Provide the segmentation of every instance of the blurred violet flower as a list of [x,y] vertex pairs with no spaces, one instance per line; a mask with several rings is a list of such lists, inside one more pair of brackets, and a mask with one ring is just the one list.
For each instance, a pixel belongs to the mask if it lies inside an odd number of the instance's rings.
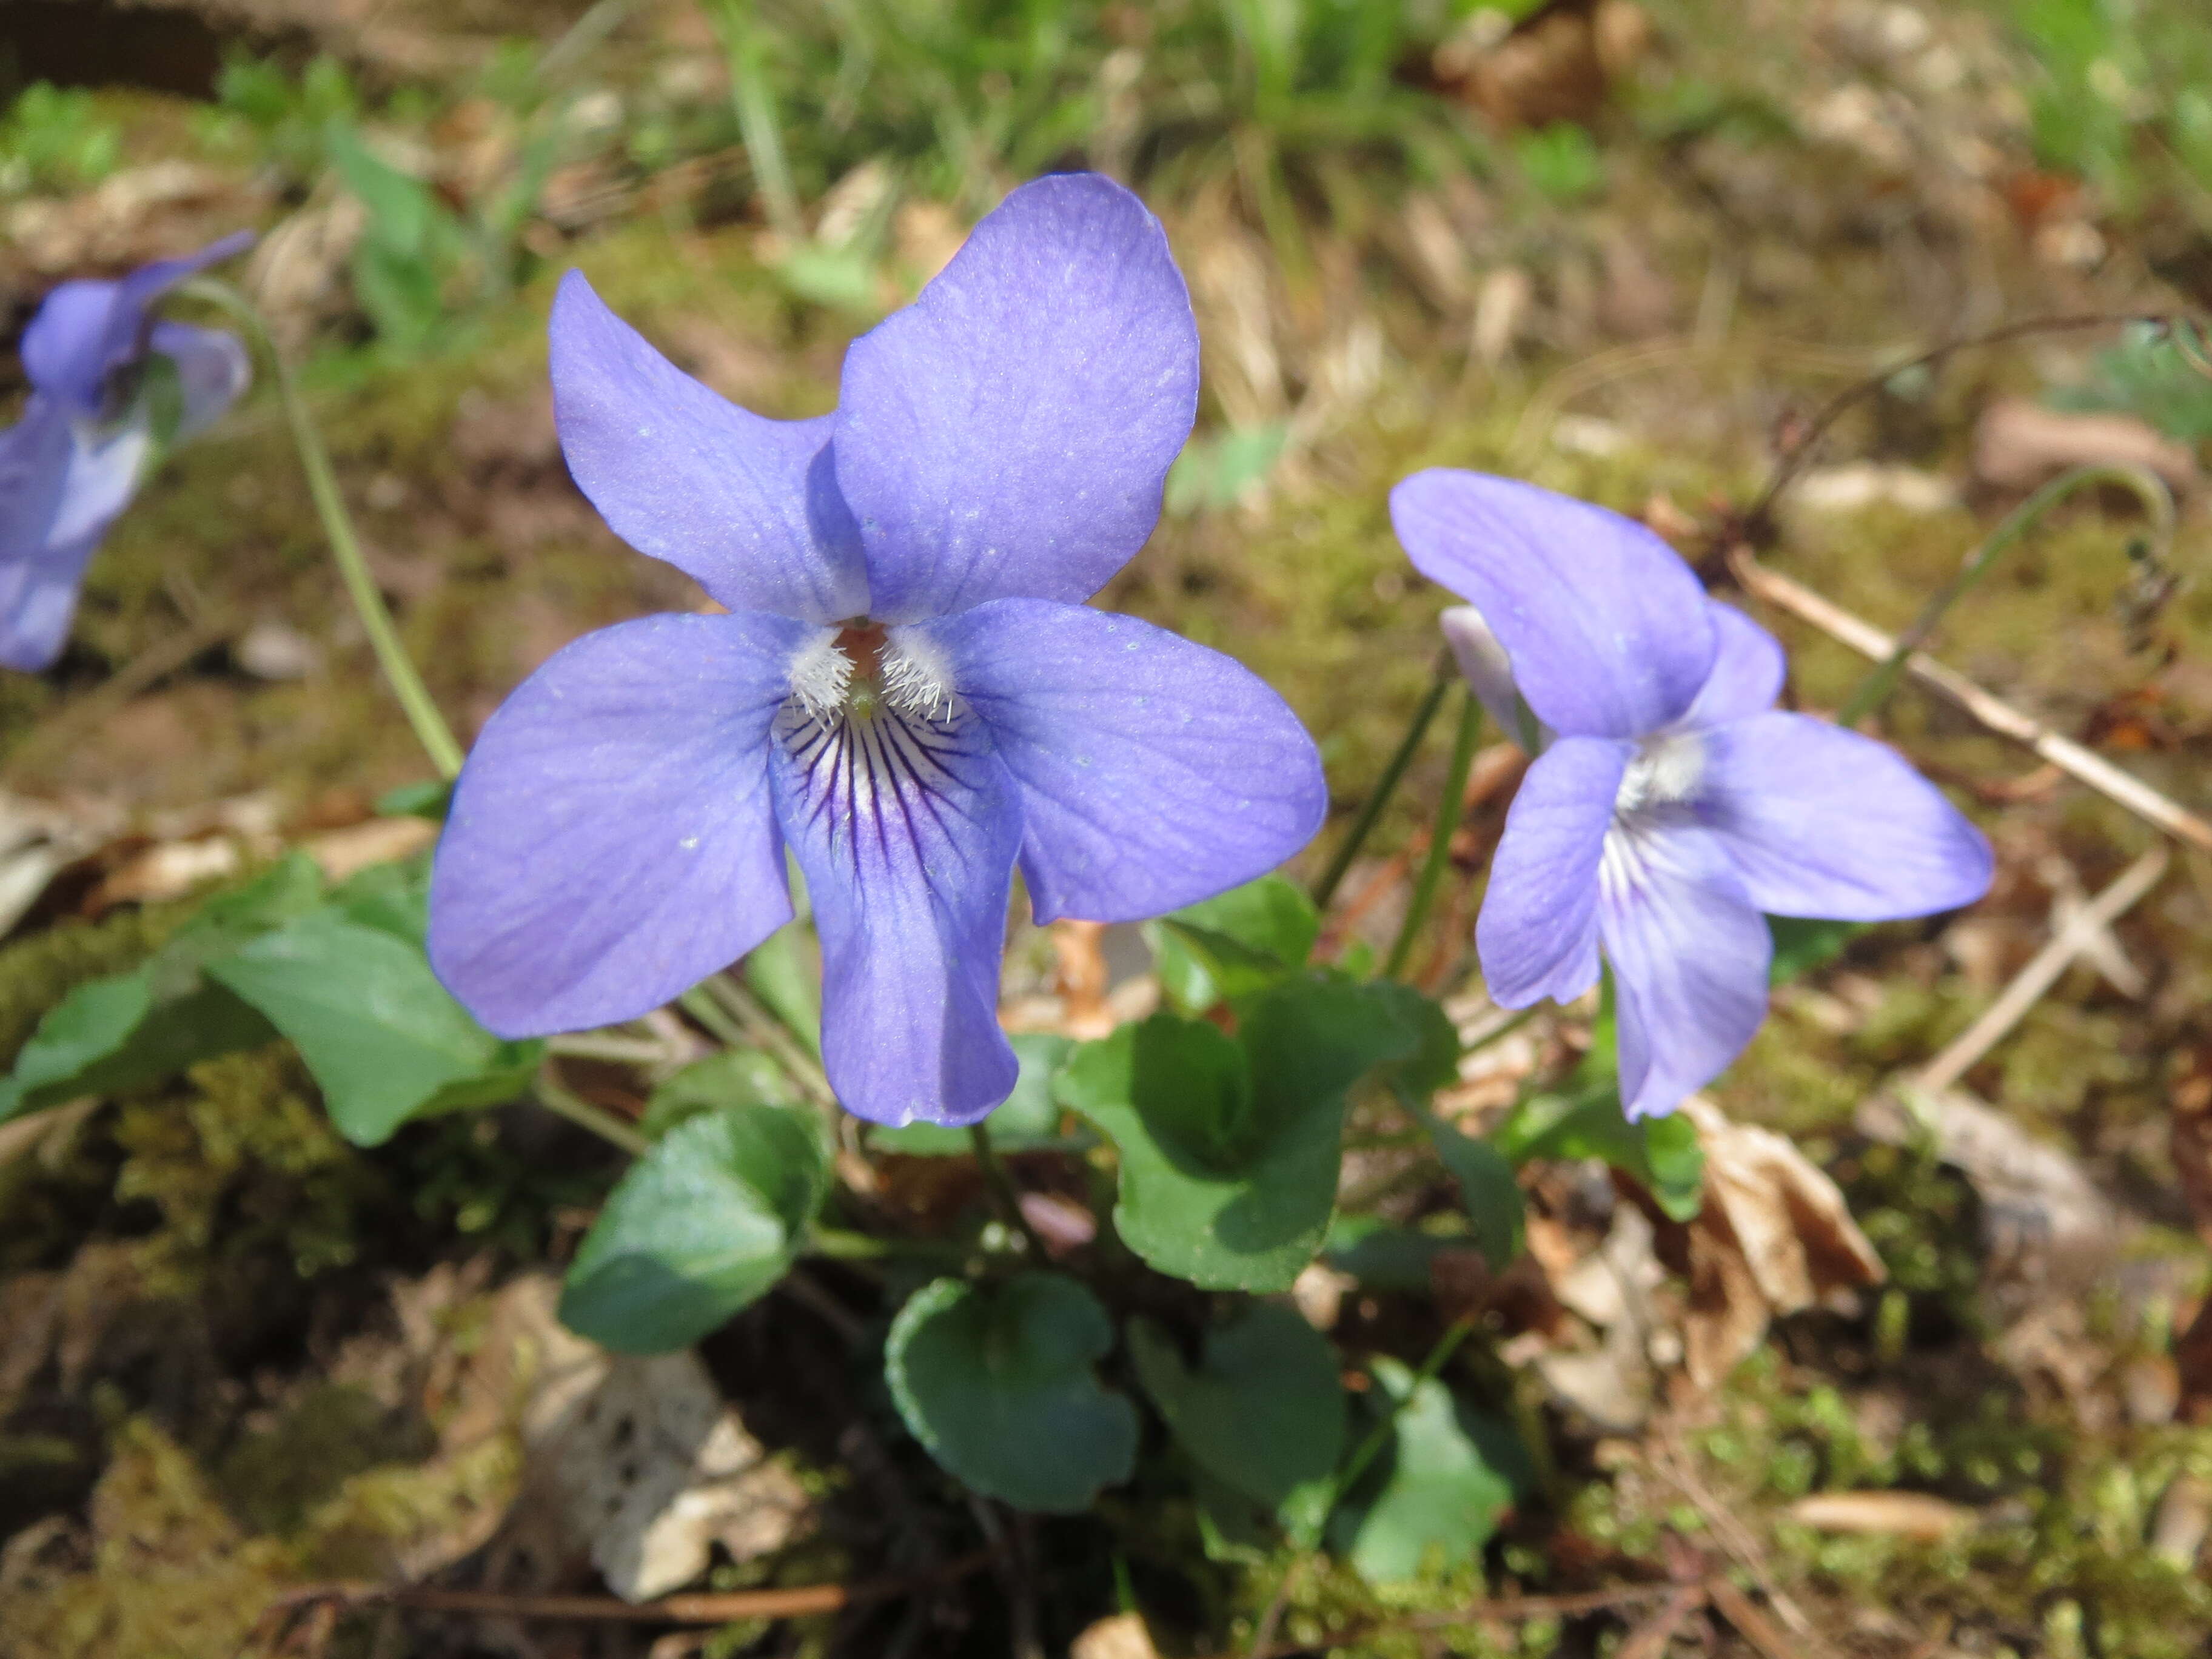
[[1765,1014],[1771,942],[1763,915],[1873,921],[1933,914],[1974,902],[1990,884],[1993,856],[1982,834],[1891,749],[1832,723],[1773,708],[1785,671],[1780,646],[1741,611],[1708,599],[1690,568],[1654,533],[1616,514],[1516,481],[1436,469],[1402,480],[1390,497],[1395,529],[1418,568],[1472,605],[1443,612],[1443,627],[1462,667],[1495,719],[1537,757],[1511,805],[1477,925],[1477,945],[1491,996],[1509,1008],[1578,996],[1598,980],[1601,947],[1614,969],[1621,1099],[1630,1118],[1664,1113],[1719,1073],[1747,1045]]
[[119,281],[71,281],[49,294],[22,335],[21,357],[32,391],[19,423],[0,434],[0,666],[40,672],[57,659],[66,640],[84,569],[105,535],[168,446],[205,428],[224,412],[249,383],[251,364],[243,346],[228,333],[155,319],[149,307],[184,278],[252,245],[252,234],[240,232],[185,258],[148,264]]
[[849,1110],[878,1121],[973,1122],[1007,1096],[1018,1066],[995,1017],[1012,869],[1020,863],[1035,915],[1110,921],[1152,916],[1266,872],[1310,839],[1326,807],[1317,752],[1285,703],[1240,665],[1149,624],[1083,605],[1136,551],[1156,524],[1165,474],[1192,428],[1200,371],[1192,309],[1160,226],[1132,195],[1100,176],[1061,174],[1014,191],[919,299],[851,345],[833,415],[780,422],[736,408],[670,365],[570,273],[550,325],[557,425],[571,473],[618,535],[691,574],[730,614],[652,616],[591,634],[549,659],[489,720],[459,780],[433,877],[429,955],[444,983],[494,1032],[521,1037],[637,1017],[742,956],[793,916],[782,860],[787,846],[805,877],[824,955],[823,1056],[830,1083]]

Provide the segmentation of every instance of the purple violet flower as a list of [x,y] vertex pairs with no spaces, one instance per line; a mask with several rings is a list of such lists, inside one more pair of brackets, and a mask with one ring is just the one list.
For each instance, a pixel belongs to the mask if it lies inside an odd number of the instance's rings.
[[1477,945],[1491,996],[1509,1008],[1579,996],[1598,980],[1601,947],[1614,969],[1621,1099],[1630,1118],[1664,1113],[1720,1073],[1747,1046],[1765,1012],[1771,939],[1762,914],[1867,921],[1929,915],[1974,902],[1990,884],[1993,856],[1984,836],[1888,747],[1827,721],[1774,709],[1785,671],[1780,645],[1740,611],[1709,599],[1686,562],[1650,530],[1612,513],[1511,479],[1433,469],[1402,480],[1390,497],[1396,534],[1422,573],[1472,603],[1443,613],[1444,632],[1472,685],[1501,726],[1537,756],[1510,808],[1477,926]]
[[119,281],[71,281],[50,293],[23,333],[20,354],[32,391],[19,423],[0,434],[0,667],[40,672],[57,659],[65,642],[84,570],[100,541],[167,447],[204,428],[226,411],[251,379],[244,347],[229,333],[157,320],[149,313],[152,303],[185,277],[252,245],[251,233],[239,233],[185,258],[149,264]]
[[919,299],[851,345],[835,414],[777,422],[736,408],[672,367],[602,304],[580,273],[564,277],[550,325],[557,427],[574,477],[621,537],[693,575],[731,614],[647,617],[589,635],[549,659],[489,720],[460,777],[434,872],[428,951],[441,980],[494,1032],[520,1037],[640,1016],[744,954],[793,916],[782,859],[787,847],[805,877],[823,949],[823,1065],[847,1108],[875,1121],[973,1122],[1007,1096],[1018,1067],[995,1016],[1012,873],[1018,860],[1036,916],[1122,920],[1154,915],[1261,874],[1310,839],[1326,808],[1317,752],[1282,700],[1237,663],[1146,623],[1083,605],[1150,536],[1167,470],[1192,428],[1200,372],[1194,319],[1161,227],[1132,195],[1103,177],[1061,174],[1014,191]]

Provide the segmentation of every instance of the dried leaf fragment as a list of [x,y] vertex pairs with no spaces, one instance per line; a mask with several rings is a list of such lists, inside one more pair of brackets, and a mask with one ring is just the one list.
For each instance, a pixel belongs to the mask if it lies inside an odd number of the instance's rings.
[[1926,1494],[1891,1490],[1814,1493],[1799,1500],[1790,1509],[1792,1519],[1823,1532],[1862,1534],[1893,1535],[1934,1540],[1974,1523],[1974,1511]]
[[1851,1217],[1837,1185],[1780,1134],[1753,1126],[1733,1123],[1707,1098],[1693,1095],[1680,1108],[1696,1127],[1705,1152],[1705,1204],[1686,1228],[1692,1304],[1684,1331],[1686,1366],[1698,1386],[1711,1387],[1757,1346],[1772,1315],[1801,1312],[1833,1291],[1880,1283],[1887,1274],[1881,1259]]

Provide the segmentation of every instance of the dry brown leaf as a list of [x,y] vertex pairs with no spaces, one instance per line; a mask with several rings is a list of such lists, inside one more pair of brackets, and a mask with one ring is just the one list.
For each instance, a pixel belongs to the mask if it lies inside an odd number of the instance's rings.
[[559,1283],[549,1274],[533,1274],[509,1298],[524,1319],[520,1339],[534,1353],[531,1396],[522,1418],[526,1469],[523,1491],[509,1517],[508,1534],[520,1548],[555,1562],[583,1549],[617,1595],[640,1601],[676,1589],[705,1571],[715,1545],[742,1563],[783,1546],[800,1526],[809,1504],[795,1478],[748,1433],[692,1350],[646,1358],[611,1354],[567,1330],[554,1316]]
[[1741,1244],[1759,1290],[1777,1312],[1795,1312],[1809,1306],[1833,1288],[1877,1284],[1886,1276],[1881,1258],[1856,1224],[1833,1181],[1784,1136],[1755,1126],[1732,1123],[1707,1098],[1692,1095],[1680,1108],[1697,1127],[1705,1152],[1708,1206],[1718,1205]]
[[2212,1297],[2206,1298],[2174,1345],[2173,1356],[2179,1374],[2181,1412],[2187,1420],[2200,1425],[2212,1420]]
[[1972,1510],[1929,1495],[1895,1490],[1816,1493],[1798,1500],[1790,1510],[1793,1520],[1818,1530],[1832,1533],[1892,1535],[1936,1540],[1975,1522]]
[[1863,1133],[1893,1145],[1907,1144],[1924,1126],[1933,1132],[1938,1157],[1964,1172],[1982,1201],[1982,1229],[1991,1277],[2039,1286],[2056,1279],[2078,1284],[2093,1279],[2111,1262],[2121,1237],[2120,1215],[2066,1150],[2033,1137],[2013,1119],[1955,1088],[1917,1097],[1911,1110],[1893,1099],[1875,1097],[1862,1104],[1855,1120]]
[[1064,918],[1051,924],[1049,929],[1055,960],[1057,985],[1063,1001],[1062,1030],[1080,1040],[1092,1040],[1110,1035],[1115,1023],[1105,1001],[1109,974],[1102,946],[1105,924]]
[[2169,1152],[2196,1230],[2207,1244],[2212,1244],[2212,1045],[2207,1045],[2190,1055],[2188,1072],[2172,1087],[2169,1122]]
[[1504,39],[1486,49],[1468,37],[1457,38],[1438,49],[1433,68],[1441,80],[1500,125],[1539,127],[1559,121],[1586,121],[1604,103],[1610,82],[1632,69],[1649,46],[1650,24],[1643,10],[1629,0],[1552,0],[1518,22]]
[[237,842],[225,836],[159,843],[136,855],[102,880],[87,898],[87,908],[96,914],[118,904],[159,902],[179,897],[208,883],[236,873],[244,866],[244,854]]
[[1094,1622],[1074,1638],[1069,1649],[1069,1659],[1158,1659],[1157,1650],[1140,1614],[1131,1613],[1114,1615]]
[[1886,1275],[1881,1259],[1851,1217],[1836,1184],[1783,1136],[1755,1126],[1733,1123],[1706,1097],[1693,1095],[1680,1108],[1696,1127],[1706,1156],[1705,1206],[1685,1228],[1691,1304],[1684,1331],[1685,1357],[1692,1380],[1701,1388],[1713,1386],[1757,1346],[1772,1315],[1801,1312],[1835,1291],[1879,1283]]
[[2051,410],[2026,398],[2004,398],[1990,404],[1977,422],[1972,446],[1972,471],[1978,480],[1996,489],[2031,490],[2069,468],[2086,465],[2129,465],[2158,476],[2177,495],[2194,490],[2200,480],[2199,465],[2190,447],[2164,437],[2140,418],[2121,414],[2075,414]]
[[428,819],[406,815],[368,819],[361,823],[310,837],[301,844],[331,883],[339,883],[372,866],[407,858],[432,846],[438,837],[438,826]]

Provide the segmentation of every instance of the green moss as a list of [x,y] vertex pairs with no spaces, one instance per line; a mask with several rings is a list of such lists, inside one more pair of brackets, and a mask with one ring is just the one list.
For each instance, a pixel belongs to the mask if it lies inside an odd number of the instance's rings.
[[154,1659],[236,1659],[252,1626],[279,1590],[289,1565],[289,1553],[276,1540],[247,1538],[228,1513],[186,1452],[148,1421],[135,1418],[119,1427],[89,1508],[90,1559],[81,1571],[48,1573],[36,1568],[0,1598],[0,1648],[15,1659],[110,1659],[125,1654]]
[[0,1064],[10,1065],[44,1015],[80,986],[103,976],[127,971],[145,959],[183,917],[183,906],[155,909],[121,908],[96,921],[66,921],[0,947]]
[[159,1222],[139,1245],[142,1269],[153,1292],[192,1297],[229,1287],[217,1269],[251,1260],[275,1262],[301,1281],[354,1260],[362,1249],[361,1222],[389,1199],[383,1173],[341,1139],[329,1125],[296,1055],[286,1045],[274,1044],[262,1049],[221,1057],[192,1068],[182,1098],[168,1093],[125,1102],[112,1132],[124,1158],[113,1186],[118,1201],[152,1206]]

